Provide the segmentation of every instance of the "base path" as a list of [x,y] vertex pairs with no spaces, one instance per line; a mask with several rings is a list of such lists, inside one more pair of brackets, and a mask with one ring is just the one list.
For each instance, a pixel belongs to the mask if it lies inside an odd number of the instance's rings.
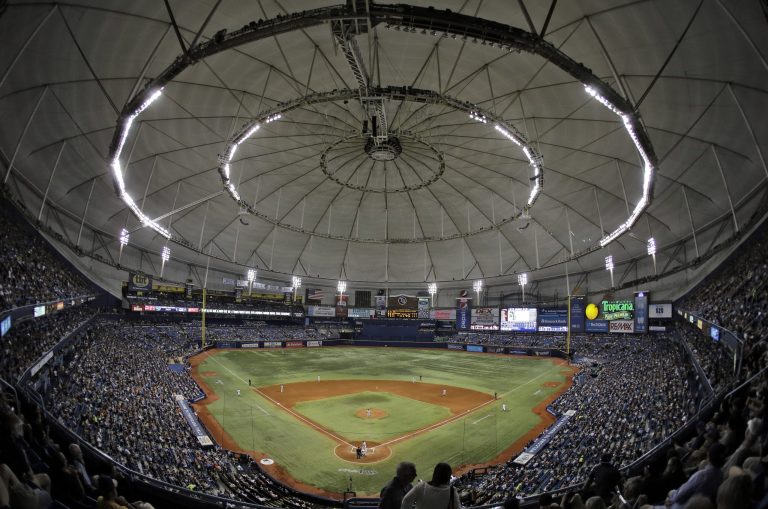
[[[280,384],[252,389],[275,403],[279,403],[284,410],[336,440],[338,444],[333,453],[337,456],[353,463],[376,463],[389,457],[391,451],[388,446],[445,425],[493,402],[493,395],[458,387],[418,382],[383,380],[324,380],[319,382],[313,381],[284,384],[282,393]],[[366,457],[358,459],[350,442],[295,412],[293,408],[297,403],[357,393],[366,392],[386,392],[416,400],[445,407],[452,413],[449,418],[383,443],[367,443],[376,449]],[[552,382],[540,383],[539,387],[552,389],[555,384],[559,386],[546,400],[541,402],[533,410],[541,419],[539,423],[487,464],[463,465],[456,467],[453,474],[458,475],[474,468],[503,463],[521,451],[528,442],[537,436],[553,422],[554,418],[546,410],[547,406],[571,386],[573,376],[578,370],[561,359],[545,359],[553,364],[561,366],[570,372],[563,383]],[[206,399],[193,405],[200,419],[214,438],[222,447],[252,456],[256,460],[267,457],[264,452],[246,450],[237,444],[207,409],[207,405],[218,399],[215,390],[206,384],[197,367],[208,357],[215,355],[219,350],[209,350],[190,359],[193,377],[206,394]],[[340,494],[327,491],[298,481],[277,464],[260,466],[276,479],[298,490],[336,499]],[[383,417],[373,408],[370,420]],[[355,413],[364,418],[367,409],[358,409]],[[523,385],[535,383],[535,378]]]

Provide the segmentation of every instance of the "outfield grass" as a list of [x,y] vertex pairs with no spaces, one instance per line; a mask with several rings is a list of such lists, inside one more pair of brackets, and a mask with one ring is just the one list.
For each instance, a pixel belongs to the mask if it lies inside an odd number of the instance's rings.
[[[548,385],[565,381],[569,371],[547,359],[472,354],[435,349],[330,347],[313,349],[259,350],[222,350],[205,360],[198,368],[198,373],[220,398],[207,408],[241,448],[265,452],[297,480],[333,492],[346,490],[351,476],[353,489],[359,493],[375,494],[392,477],[397,461],[409,460],[416,463],[420,478],[429,478],[435,462],[446,461],[454,466],[488,462],[538,424],[541,419],[531,410],[558,390]],[[392,457],[380,462],[361,465],[342,460],[334,454],[336,441],[309,426],[249,388],[248,381],[255,387],[315,380],[318,375],[324,380],[398,380],[410,382],[422,375],[423,382],[468,388],[488,394],[498,393],[499,400],[448,424],[392,445]],[[388,434],[400,427],[421,428],[421,424],[402,424],[403,416],[416,419],[422,418],[399,410],[390,414],[400,420],[363,421],[351,415],[363,400],[365,406],[372,404],[369,395],[357,401],[359,394],[301,403],[294,408],[316,422],[340,432],[347,428],[352,432],[357,424],[363,424],[361,439],[373,440],[374,433]],[[418,405],[419,413],[432,405],[387,393],[379,396],[400,405]],[[441,418],[436,414],[424,417],[433,422]],[[506,403],[510,411],[501,413],[501,403]],[[241,389],[241,396],[236,396],[236,389]]]

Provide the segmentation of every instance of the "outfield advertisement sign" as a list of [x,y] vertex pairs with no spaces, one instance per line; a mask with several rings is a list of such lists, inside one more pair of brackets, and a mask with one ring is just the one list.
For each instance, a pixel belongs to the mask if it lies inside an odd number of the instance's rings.
[[649,297],[648,292],[644,291],[634,292],[634,326],[635,332],[644,333],[648,331],[648,324],[649,312],[648,305]]
[[241,343],[234,341],[217,341],[215,344],[217,349],[224,349],[239,348],[241,345]]
[[435,309],[430,314],[430,318],[437,320],[456,320],[456,309]]
[[257,342],[255,343],[243,343],[240,345],[242,349],[243,348],[259,348],[259,343]]
[[467,345],[465,349],[469,352],[483,352],[483,347],[479,345]]
[[470,329],[471,321],[472,300],[470,298],[463,297],[455,299],[457,303],[456,312],[456,326],[457,330],[466,330]]
[[278,348],[282,347],[282,342],[278,341],[264,341],[263,344],[263,348]]
[[537,324],[537,308],[507,308],[500,311],[500,329],[503,331],[526,332],[536,332]]
[[572,296],[569,301],[570,311],[570,332],[580,333],[585,331],[585,296]]
[[301,341],[287,341],[285,345],[286,348],[300,348],[304,347],[304,343]]
[[449,343],[447,346],[448,349],[453,350],[464,350],[464,346],[466,345]]
[[322,347],[323,343],[322,341],[316,340],[310,340],[312,341],[307,341],[306,344],[307,347]]
[[499,308],[481,307],[471,309],[471,323],[470,328],[473,330],[499,330]]
[[634,302],[629,300],[621,300],[609,301],[605,300],[601,302],[601,311],[604,319],[611,321],[632,320],[634,311]]
[[353,318],[370,318],[374,316],[375,309],[370,308],[348,308],[348,317]]
[[418,297],[418,312],[417,317],[420,319],[426,319],[430,318],[430,297]]
[[649,308],[649,318],[672,318],[672,303],[650,303]]
[[634,325],[635,325],[633,320],[614,320],[609,322],[609,331],[612,333],[635,333]]
[[309,306],[308,316],[317,317],[327,317],[331,318],[336,317],[336,308],[328,306]]
[[567,332],[567,319],[568,312],[567,308],[540,308],[538,314],[538,332]]
[[609,321],[601,319],[594,320],[586,320],[586,333],[608,333],[610,329],[609,328]]

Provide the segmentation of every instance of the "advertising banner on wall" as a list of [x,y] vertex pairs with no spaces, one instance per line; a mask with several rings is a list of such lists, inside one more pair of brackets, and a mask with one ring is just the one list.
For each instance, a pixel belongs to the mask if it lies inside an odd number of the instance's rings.
[[635,332],[644,333],[648,331],[648,320],[649,308],[648,310],[649,295],[647,291],[634,292],[634,324]]
[[499,308],[481,307],[471,309],[471,323],[470,328],[473,330],[499,330]]
[[609,323],[607,320],[597,319],[595,320],[586,320],[586,332],[591,333],[609,333]]
[[130,291],[152,291],[152,277],[147,275],[141,274],[134,272],[129,272],[128,289]]
[[386,295],[375,295],[374,298],[374,305],[376,313],[376,316],[386,316],[387,300]]
[[472,307],[471,305],[472,299],[463,297],[455,299],[457,303],[456,312],[456,326],[457,330],[466,330],[470,329],[471,321],[471,311]]
[[537,324],[537,308],[507,308],[501,309],[500,316],[500,330],[504,331],[525,332],[536,332]]
[[567,332],[567,319],[568,309],[563,307],[564,308],[540,308],[538,314],[538,331],[543,332]]
[[348,295],[337,295],[335,301],[335,316],[338,318],[347,318],[347,313]]
[[417,317],[420,319],[425,318],[423,319],[428,319],[430,316],[430,297],[418,297],[418,312]]
[[348,308],[348,317],[353,318],[370,318],[374,316],[374,309],[370,308]]
[[614,320],[609,322],[609,331],[612,333],[634,333],[634,320]]
[[634,302],[630,300],[612,300],[614,301],[603,300],[601,303],[601,311],[604,319],[611,321],[618,320],[632,320],[634,311]]
[[569,301],[570,311],[570,331],[576,333],[585,332],[585,296],[572,296]]
[[672,303],[649,303],[649,318],[672,318]]
[[308,306],[308,316],[319,317],[335,317],[335,308],[327,306]]
[[430,314],[430,318],[437,320],[456,320],[456,309],[434,309]]

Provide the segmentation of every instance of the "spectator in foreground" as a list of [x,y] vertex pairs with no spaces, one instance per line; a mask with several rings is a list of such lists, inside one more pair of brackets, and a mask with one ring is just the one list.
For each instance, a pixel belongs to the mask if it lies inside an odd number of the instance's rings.
[[452,469],[447,463],[438,463],[434,469],[431,481],[427,482],[421,481],[408,492],[403,499],[401,509],[410,509],[415,506],[415,509],[461,509],[458,493],[450,484]]
[[607,503],[610,503],[614,491],[621,481],[621,475],[619,471],[611,462],[611,453],[604,453],[601,457],[601,462],[593,468],[584,486],[584,491],[587,492],[591,489]]
[[380,496],[379,509],[400,509],[403,498],[412,488],[412,483],[417,475],[416,466],[410,462],[402,462],[397,465],[396,476],[381,489]]
[[725,462],[726,458],[726,449],[723,444],[716,442],[710,446],[708,453],[708,463],[701,469],[695,473],[677,490],[672,490],[668,498],[668,505],[675,509],[683,509],[687,501],[695,495],[700,494],[705,496],[714,502],[719,487],[723,480],[723,476],[721,469]]

